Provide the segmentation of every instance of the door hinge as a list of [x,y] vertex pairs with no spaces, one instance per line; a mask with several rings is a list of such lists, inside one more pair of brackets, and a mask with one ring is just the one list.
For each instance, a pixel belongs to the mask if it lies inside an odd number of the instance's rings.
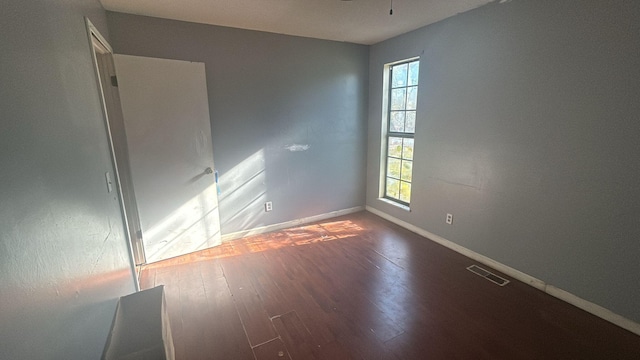
[[143,235],[142,237],[142,230],[137,230],[136,234],[138,239],[142,239]]
[[112,76],[111,77],[111,85],[115,87],[118,87],[118,81],[116,76],[114,75]]

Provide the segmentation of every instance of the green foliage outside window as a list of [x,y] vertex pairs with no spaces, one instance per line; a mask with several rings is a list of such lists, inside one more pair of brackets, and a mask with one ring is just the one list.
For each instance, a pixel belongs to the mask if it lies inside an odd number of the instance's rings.
[[388,96],[389,108],[387,116],[388,120],[386,164],[385,177],[384,196],[391,199],[407,205],[410,203],[414,152],[414,139],[417,103],[419,66],[419,59],[391,66],[389,72],[390,88]]

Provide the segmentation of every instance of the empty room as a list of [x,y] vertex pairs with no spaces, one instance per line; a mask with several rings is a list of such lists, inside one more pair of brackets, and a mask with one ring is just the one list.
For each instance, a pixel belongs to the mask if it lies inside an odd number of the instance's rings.
[[640,2],[631,0],[200,0],[2,0],[0,18],[0,359],[640,359]]

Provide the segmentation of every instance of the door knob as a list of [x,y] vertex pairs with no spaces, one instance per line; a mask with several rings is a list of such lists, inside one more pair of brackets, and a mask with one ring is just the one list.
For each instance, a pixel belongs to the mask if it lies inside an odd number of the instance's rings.
[[204,171],[205,174],[213,174],[213,171],[211,167],[207,167]]

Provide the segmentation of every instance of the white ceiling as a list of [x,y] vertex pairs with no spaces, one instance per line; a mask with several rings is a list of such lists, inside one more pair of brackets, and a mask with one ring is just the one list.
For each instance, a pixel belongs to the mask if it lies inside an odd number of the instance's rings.
[[284,34],[364,44],[373,44],[449,17],[481,6],[495,0],[393,0],[393,15],[389,15],[391,0],[353,0],[349,1],[337,0],[100,0],[106,10],[200,23],[255,30]]

